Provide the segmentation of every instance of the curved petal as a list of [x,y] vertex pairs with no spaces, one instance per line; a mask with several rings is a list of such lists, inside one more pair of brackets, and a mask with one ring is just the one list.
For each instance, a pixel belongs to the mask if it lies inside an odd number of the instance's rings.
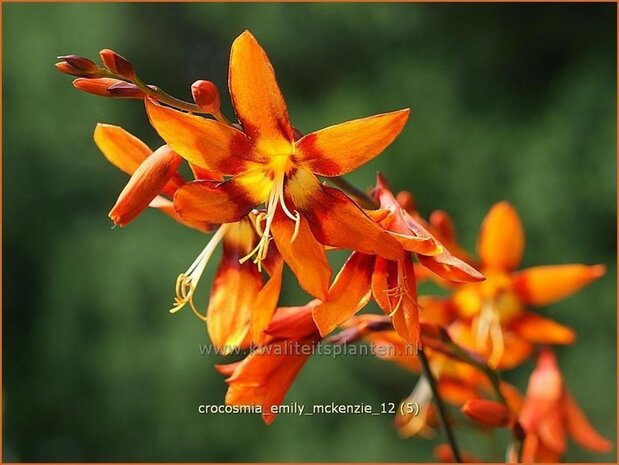
[[285,215],[281,208],[278,207],[271,225],[271,231],[276,244],[282,256],[297,278],[301,287],[311,295],[324,301],[327,297],[331,276],[331,268],[326,257],[324,246],[315,239],[305,218],[300,215],[298,230],[295,240],[291,242],[294,232],[294,222]]
[[532,305],[548,305],[569,296],[605,274],[605,267],[601,265],[588,266],[579,264],[566,264],[564,265],[556,265],[532,267],[521,271],[515,276],[513,286],[524,303]]
[[289,179],[286,187],[297,209],[303,213],[308,220],[312,232],[318,241],[326,245],[355,250],[366,254],[382,256],[389,259],[397,259],[403,256],[403,249],[400,244],[377,224],[370,219],[355,203],[339,190],[319,184],[316,178],[308,171],[304,169],[298,169]]
[[265,201],[265,194],[270,188],[271,179],[264,176],[258,176],[250,175],[241,175],[223,182],[199,180],[188,183],[176,192],[174,199],[174,204],[179,215],[187,221],[217,223],[217,224],[235,222],[245,216],[256,206]]
[[173,202],[161,196],[158,196],[150,202],[149,207],[157,209],[183,225],[205,233],[211,232],[214,226],[207,222],[194,222],[185,220],[177,213]]
[[236,175],[245,169],[249,160],[256,159],[247,137],[242,132],[232,127],[210,119],[186,113],[163,106],[149,99],[145,99],[146,109],[151,124],[170,147],[191,163],[203,168],[217,171],[225,175]]
[[346,321],[350,318],[368,303],[371,293],[371,278],[374,262],[374,256],[353,252],[336,277],[325,302],[315,307],[312,312],[313,318],[322,336],[326,336],[340,324]]
[[393,232],[388,233],[397,240],[406,251],[428,256],[435,256],[439,255],[444,251],[444,247],[441,245],[431,237],[425,237],[409,236]]
[[261,405],[264,423],[269,424],[275,420],[276,414],[272,413],[272,407],[281,404],[289,388],[307,360],[316,341],[315,339],[304,339],[296,341],[281,340],[270,344],[263,350],[254,351],[235,367],[234,372],[226,381],[229,385],[225,400],[227,405]]
[[610,452],[613,447],[612,442],[601,436],[590,423],[569,392],[564,391],[564,403],[566,423],[567,430],[572,438],[583,447],[589,450],[600,453]]
[[307,135],[300,139],[296,144],[295,155],[300,162],[306,162],[312,172],[324,176],[340,176],[350,172],[369,161],[378,155],[395,140],[402,130],[410,113],[410,109],[396,111],[355,120],[335,125]]
[[259,346],[263,344],[266,338],[265,331],[268,328],[278,304],[282,284],[283,262],[281,259],[274,265],[272,272],[271,277],[258,293],[255,300],[251,317],[251,340],[254,345]]
[[485,277],[478,271],[470,265],[454,256],[445,249],[442,253],[436,256],[430,256],[418,255],[419,262],[424,266],[441,277],[449,281],[460,282],[477,282],[485,280]]
[[249,262],[240,263],[239,259],[246,255],[254,246],[256,239],[254,229],[248,221],[231,224],[224,238],[222,259],[217,270],[212,287],[207,312],[207,326],[209,335],[214,346],[218,348],[224,355],[230,353],[236,348],[242,346],[248,338],[253,308],[262,285],[262,277],[256,266]]
[[168,147],[164,145],[145,159],[135,171],[120,195],[116,203],[108,215],[116,225],[125,226],[135,219],[163,189],[177,172],[178,168],[183,159]]
[[233,106],[246,134],[247,134],[260,153],[272,155],[292,153],[293,130],[290,124],[285,102],[276,80],[274,71],[266,53],[249,31],[244,31],[234,42],[231,49],[229,69],[229,85]]
[[523,339],[532,344],[569,344],[573,343],[576,336],[573,330],[554,321],[531,312],[527,312],[512,323],[512,329]]
[[521,261],[525,245],[524,233],[520,219],[514,208],[507,202],[503,201],[496,204],[490,209],[482,224],[477,244],[478,252],[483,267],[506,271],[516,270]]
[[93,134],[94,141],[107,160],[116,167],[127,174],[132,175],[142,162],[153,152],[145,143],[122,128],[118,126],[108,124],[98,123]]

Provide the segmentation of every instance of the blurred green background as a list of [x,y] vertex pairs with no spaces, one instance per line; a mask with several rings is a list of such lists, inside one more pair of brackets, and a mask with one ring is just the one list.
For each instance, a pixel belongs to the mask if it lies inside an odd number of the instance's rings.
[[[294,124],[305,133],[340,121],[409,106],[414,112],[404,133],[386,153],[349,177],[358,187],[370,187],[377,169],[385,172],[395,190],[413,190],[423,215],[442,207],[454,216],[463,244],[472,250],[482,216],[494,202],[507,198],[519,210],[528,235],[524,265],[578,262],[607,264],[609,274],[572,298],[541,311],[578,330],[576,345],[558,350],[568,386],[598,429],[608,438],[616,437],[616,96],[615,5],[339,4],[4,4],[3,9],[3,154],[3,290],[4,461],[428,461],[441,439],[398,439],[391,416],[281,416],[268,428],[255,416],[198,415],[198,403],[221,404],[227,387],[212,365],[223,358],[200,356],[198,345],[208,342],[204,327],[186,310],[175,316],[168,314],[175,279],[202,249],[207,237],[176,224],[156,211],[148,211],[127,229],[113,229],[106,215],[128,178],[105,161],[91,140],[96,122],[117,123],[155,146],[158,142],[139,102],[108,100],[79,93],[53,67],[56,55],[75,53],[95,58],[101,48],[113,48],[131,60],[145,79],[186,100],[193,80],[209,78],[225,89],[229,45],[246,27],[254,32],[274,63]],[[397,402],[411,391],[417,376],[367,356],[311,359],[285,400],[308,404]],[[495,461],[484,438],[467,433],[459,436],[464,447]],[[570,444],[568,461],[615,460],[615,452],[597,456]],[[531,362],[505,376],[523,390],[532,366]],[[299,304],[305,300],[289,278],[283,304]],[[231,115],[226,92],[224,111]]]

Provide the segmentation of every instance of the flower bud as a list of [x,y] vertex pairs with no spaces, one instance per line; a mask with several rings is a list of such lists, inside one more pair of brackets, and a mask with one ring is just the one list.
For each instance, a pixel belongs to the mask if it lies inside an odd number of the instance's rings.
[[131,81],[136,79],[137,77],[136,73],[133,67],[127,60],[117,53],[109,49],[103,49],[99,53],[104,66],[107,69],[118,76]]
[[[62,61],[56,64],[56,68],[65,73],[80,76],[90,76],[95,77],[100,75],[101,71],[96,63],[89,59],[78,55],[66,55],[56,57]],[[67,72],[66,70],[71,70],[71,72]]]
[[218,88],[213,82],[205,80],[198,80],[192,84],[191,89],[193,98],[196,103],[202,110],[211,114],[217,114],[220,110],[220,94]]
[[73,81],[73,86],[79,90],[90,94],[107,97],[124,98],[130,98],[141,99],[146,95],[134,85],[117,79],[109,78],[96,78],[92,79],[86,78],[78,78]]
[[508,425],[511,420],[511,415],[509,411],[504,405],[494,401],[482,399],[470,399],[465,402],[461,409],[461,412],[470,418],[486,426],[493,427],[503,427]]

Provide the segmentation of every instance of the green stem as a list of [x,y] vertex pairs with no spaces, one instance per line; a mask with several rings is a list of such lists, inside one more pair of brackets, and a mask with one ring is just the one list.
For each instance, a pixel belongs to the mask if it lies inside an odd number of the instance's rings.
[[431,371],[428,360],[422,348],[418,350],[418,356],[421,362],[423,373],[430,385],[435,401],[441,422],[446,434],[453,456],[455,462],[460,463],[462,462],[460,453],[453,432],[449,423],[446,408],[442,398],[439,392],[436,380]]

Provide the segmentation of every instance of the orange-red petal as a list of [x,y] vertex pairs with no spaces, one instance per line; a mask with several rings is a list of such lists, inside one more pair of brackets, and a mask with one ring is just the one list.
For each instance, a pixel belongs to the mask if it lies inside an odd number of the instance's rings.
[[252,148],[245,134],[231,126],[226,125],[213,120],[175,110],[161,105],[149,99],[145,99],[146,108],[151,124],[168,145],[191,163],[203,168],[214,170],[225,175],[236,175],[245,169],[249,160],[255,159]]
[[312,312],[314,320],[322,336],[326,336],[339,325],[350,318],[369,302],[371,291],[371,278],[374,262],[374,256],[353,252],[336,277],[325,302],[314,308]]
[[183,219],[177,212],[172,201],[161,196],[158,196],[150,202],[149,207],[155,208],[164,213],[176,221],[183,225],[205,233],[211,232],[214,226],[207,222],[194,222]]
[[285,215],[281,208],[278,208],[271,225],[271,231],[276,244],[282,256],[297,278],[301,287],[311,295],[324,301],[327,297],[331,276],[331,269],[326,257],[324,246],[315,239],[305,218],[301,215],[299,220],[298,233],[292,242],[295,225],[294,222]]
[[175,174],[183,159],[167,146],[163,146],[145,159],[135,171],[120,195],[116,203],[108,215],[116,225],[125,226],[135,219],[162,190]]
[[523,339],[532,344],[571,344],[574,340],[576,336],[573,330],[554,321],[531,312],[526,312],[512,323],[511,328],[515,332]]
[[600,453],[610,452],[613,447],[612,443],[598,433],[590,423],[569,392],[565,390],[563,399],[565,411],[566,427],[571,437],[579,444],[583,447],[592,451]]
[[565,265],[556,265],[532,267],[519,272],[514,279],[514,288],[524,303],[532,305],[548,305],[564,298],[576,292],[594,280],[604,275],[606,268],[602,265],[589,266],[578,264],[567,264]]
[[96,127],[93,135],[95,143],[109,162],[122,171],[131,176],[140,165],[152,152],[152,151],[145,143],[122,128],[114,125],[98,123]]
[[321,302],[317,300],[314,300],[302,306],[290,307],[282,307],[278,308],[269,326],[265,332],[274,339],[298,339],[317,338],[319,334],[318,330],[313,320],[312,313],[313,308]]
[[260,405],[263,412],[262,416],[266,424],[272,423],[276,417],[272,412],[272,407],[281,404],[289,388],[309,357],[304,353],[309,353],[316,341],[315,339],[305,339],[292,342],[288,340],[282,340],[271,343],[265,348],[254,351],[237,366],[232,374],[226,381],[229,385],[225,400],[227,405]]
[[266,338],[265,331],[268,327],[271,321],[278,304],[282,284],[283,262],[281,259],[274,265],[270,279],[266,283],[259,292],[253,305],[253,309],[251,319],[251,340],[254,345],[259,346],[263,344]]
[[340,176],[350,172],[369,161],[378,155],[395,140],[402,130],[410,113],[409,109],[396,111],[355,120],[335,125],[307,135],[300,139],[296,144],[296,156],[299,161],[307,163],[312,172],[324,176]]
[[312,232],[318,241],[326,245],[354,250],[368,254],[382,256],[389,259],[396,259],[402,257],[403,250],[400,244],[377,224],[370,219],[355,203],[339,190],[319,184],[316,178],[311,173],[304,169],[298,169],[288,180],[287,189],[295,205],[308,219]]
[[188,221],[197,222],[224,223],[235,222],[247,215],[253,208],[265,200],[259,195],[261,191],[253,191],[242,175],[222,182],[201,180],[188,183],[178,190],[174,197],[174,204],[179,215]]
[[289,120],[285,101],[277,83],[273,68],[266,53],[249,31],[244,31],[234,42],[231,49],[229,69],[229,87],[233,105],[238,118],[242,125],[244,130],[260,153],[274,155],[292,153],[293,132]]
[[494,205],[487,214],[482,224],[477,244],[478,252],[483,268],[510,271],[516,269],[521,261],[524,250],[525,241],[523,228],[519,217],[514,208],[507,202],[503,201]]
[[207,312],[207,325],[209,335],[214,346],[224,353],[230,353],[236,348],[242,346],[248,337],[255,302],[262,286],[262,277],[256,266],[249,262],[241,264],[238,260],[250,252],[255,243],[255,234],[250,221],[244,221],[231,224],[224,238],[222,259],[217,270],[211,290],[210,299]]

